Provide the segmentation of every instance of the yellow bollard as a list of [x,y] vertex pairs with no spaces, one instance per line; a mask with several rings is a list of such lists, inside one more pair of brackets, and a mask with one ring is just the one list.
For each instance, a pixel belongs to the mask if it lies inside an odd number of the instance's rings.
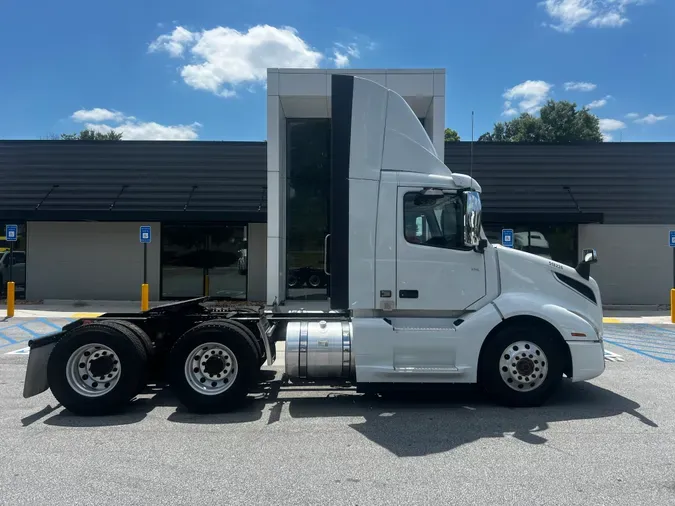
[[15,311],[15,283],[11,281],[7,283],[7,317],[14,317]]
[[671,289],[670,295],[671,311],[671,323],[675,323],[675,289]]
[[147,284],[142,284],[141,289],[141,311],[147,311],[149,308],[149,285]]
[[204,296],[208,296],[210,287],[209,286],[209,274],[205,275],[204,284]]

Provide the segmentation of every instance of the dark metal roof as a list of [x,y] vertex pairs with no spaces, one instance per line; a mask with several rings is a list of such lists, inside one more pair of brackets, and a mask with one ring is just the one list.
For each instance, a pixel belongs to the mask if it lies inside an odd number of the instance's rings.
[[[138,141],[0,141],[0,220],[63,220],[224,221],[265,222],[267,209],[266,180],[266,142]],[[610,143],[573,145],[474,143],[473,175],[483,187],[485,221],[551,221],[584,223],[593,222],[636,224],[672,224],[675,215],[675,143]],[[455,172],[470,173],[470,142],[445,144],[445,163]]]
[[120,141],[0,141],[0,219],[86,220],[216,220],[266,222],[266,142]]
[[[544,213],[558,215],[561,221],[593,222],[592,214],[605,223],[634,224],[672,224],[675,217],[675,143],[612,143],[563,145],[547,144],[477,143],[473,145],[473,175],[483,189],[484,212],[488,217],[520,215],[524,219],[535,219]],[[445,163],[453,172],[470,173],[470,142],[445,144]]]

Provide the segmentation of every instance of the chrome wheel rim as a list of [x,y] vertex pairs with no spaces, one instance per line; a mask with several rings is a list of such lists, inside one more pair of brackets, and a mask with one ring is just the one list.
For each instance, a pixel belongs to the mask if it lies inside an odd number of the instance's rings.
[[226,346],[220,343],[210,342],[196,347],[188,356],[185,362],[185,377],[191,388],[202,395],[218,395],[228,390],[235,382],[238,372],[238,364],[235,354]]
[[534,343],[527,341],[518,341],[508,346],[502,353],[499,363],[499,369],[502,379],[510,388],[519,392],[525,392],[532,391],[540,387],[546,379],[549,368],[549,364],[548,359],[542,349]]
[[111,348],[99,343],[92,343],[80,347],[71,354],[66,365],[66,377],[69,385],[74,391],[83,396],[93,398],[105,395],[115,388],[121,376],[121,364],[118,356]]
[[321,278],[317,275],[313,275],[309,278],[308,282],[310,286],[314,288],[319,287],[321,283]]

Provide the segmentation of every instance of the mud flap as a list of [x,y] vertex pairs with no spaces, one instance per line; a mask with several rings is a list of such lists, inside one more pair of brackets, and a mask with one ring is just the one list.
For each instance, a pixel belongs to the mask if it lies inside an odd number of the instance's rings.
[[31,349],[29,356],[24,385],[23,397],[28,398],[39,394],[45,391],[49,388],[47,377],[47,364],[52,351],[56,343],[55,341],[49,344]]

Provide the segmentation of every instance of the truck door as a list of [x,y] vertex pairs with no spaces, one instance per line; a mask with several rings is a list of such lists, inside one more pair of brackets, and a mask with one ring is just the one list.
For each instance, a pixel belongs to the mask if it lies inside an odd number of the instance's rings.
[[486,295],[485,263],[483,254],[463,246],[463,222],[464,212],[461,196],[453,193],[448,193],[439,198],[420,198],[419,193],[424,188],[410,187],[399,187],[397,201],[397,309],[450,311],[463,310]]

